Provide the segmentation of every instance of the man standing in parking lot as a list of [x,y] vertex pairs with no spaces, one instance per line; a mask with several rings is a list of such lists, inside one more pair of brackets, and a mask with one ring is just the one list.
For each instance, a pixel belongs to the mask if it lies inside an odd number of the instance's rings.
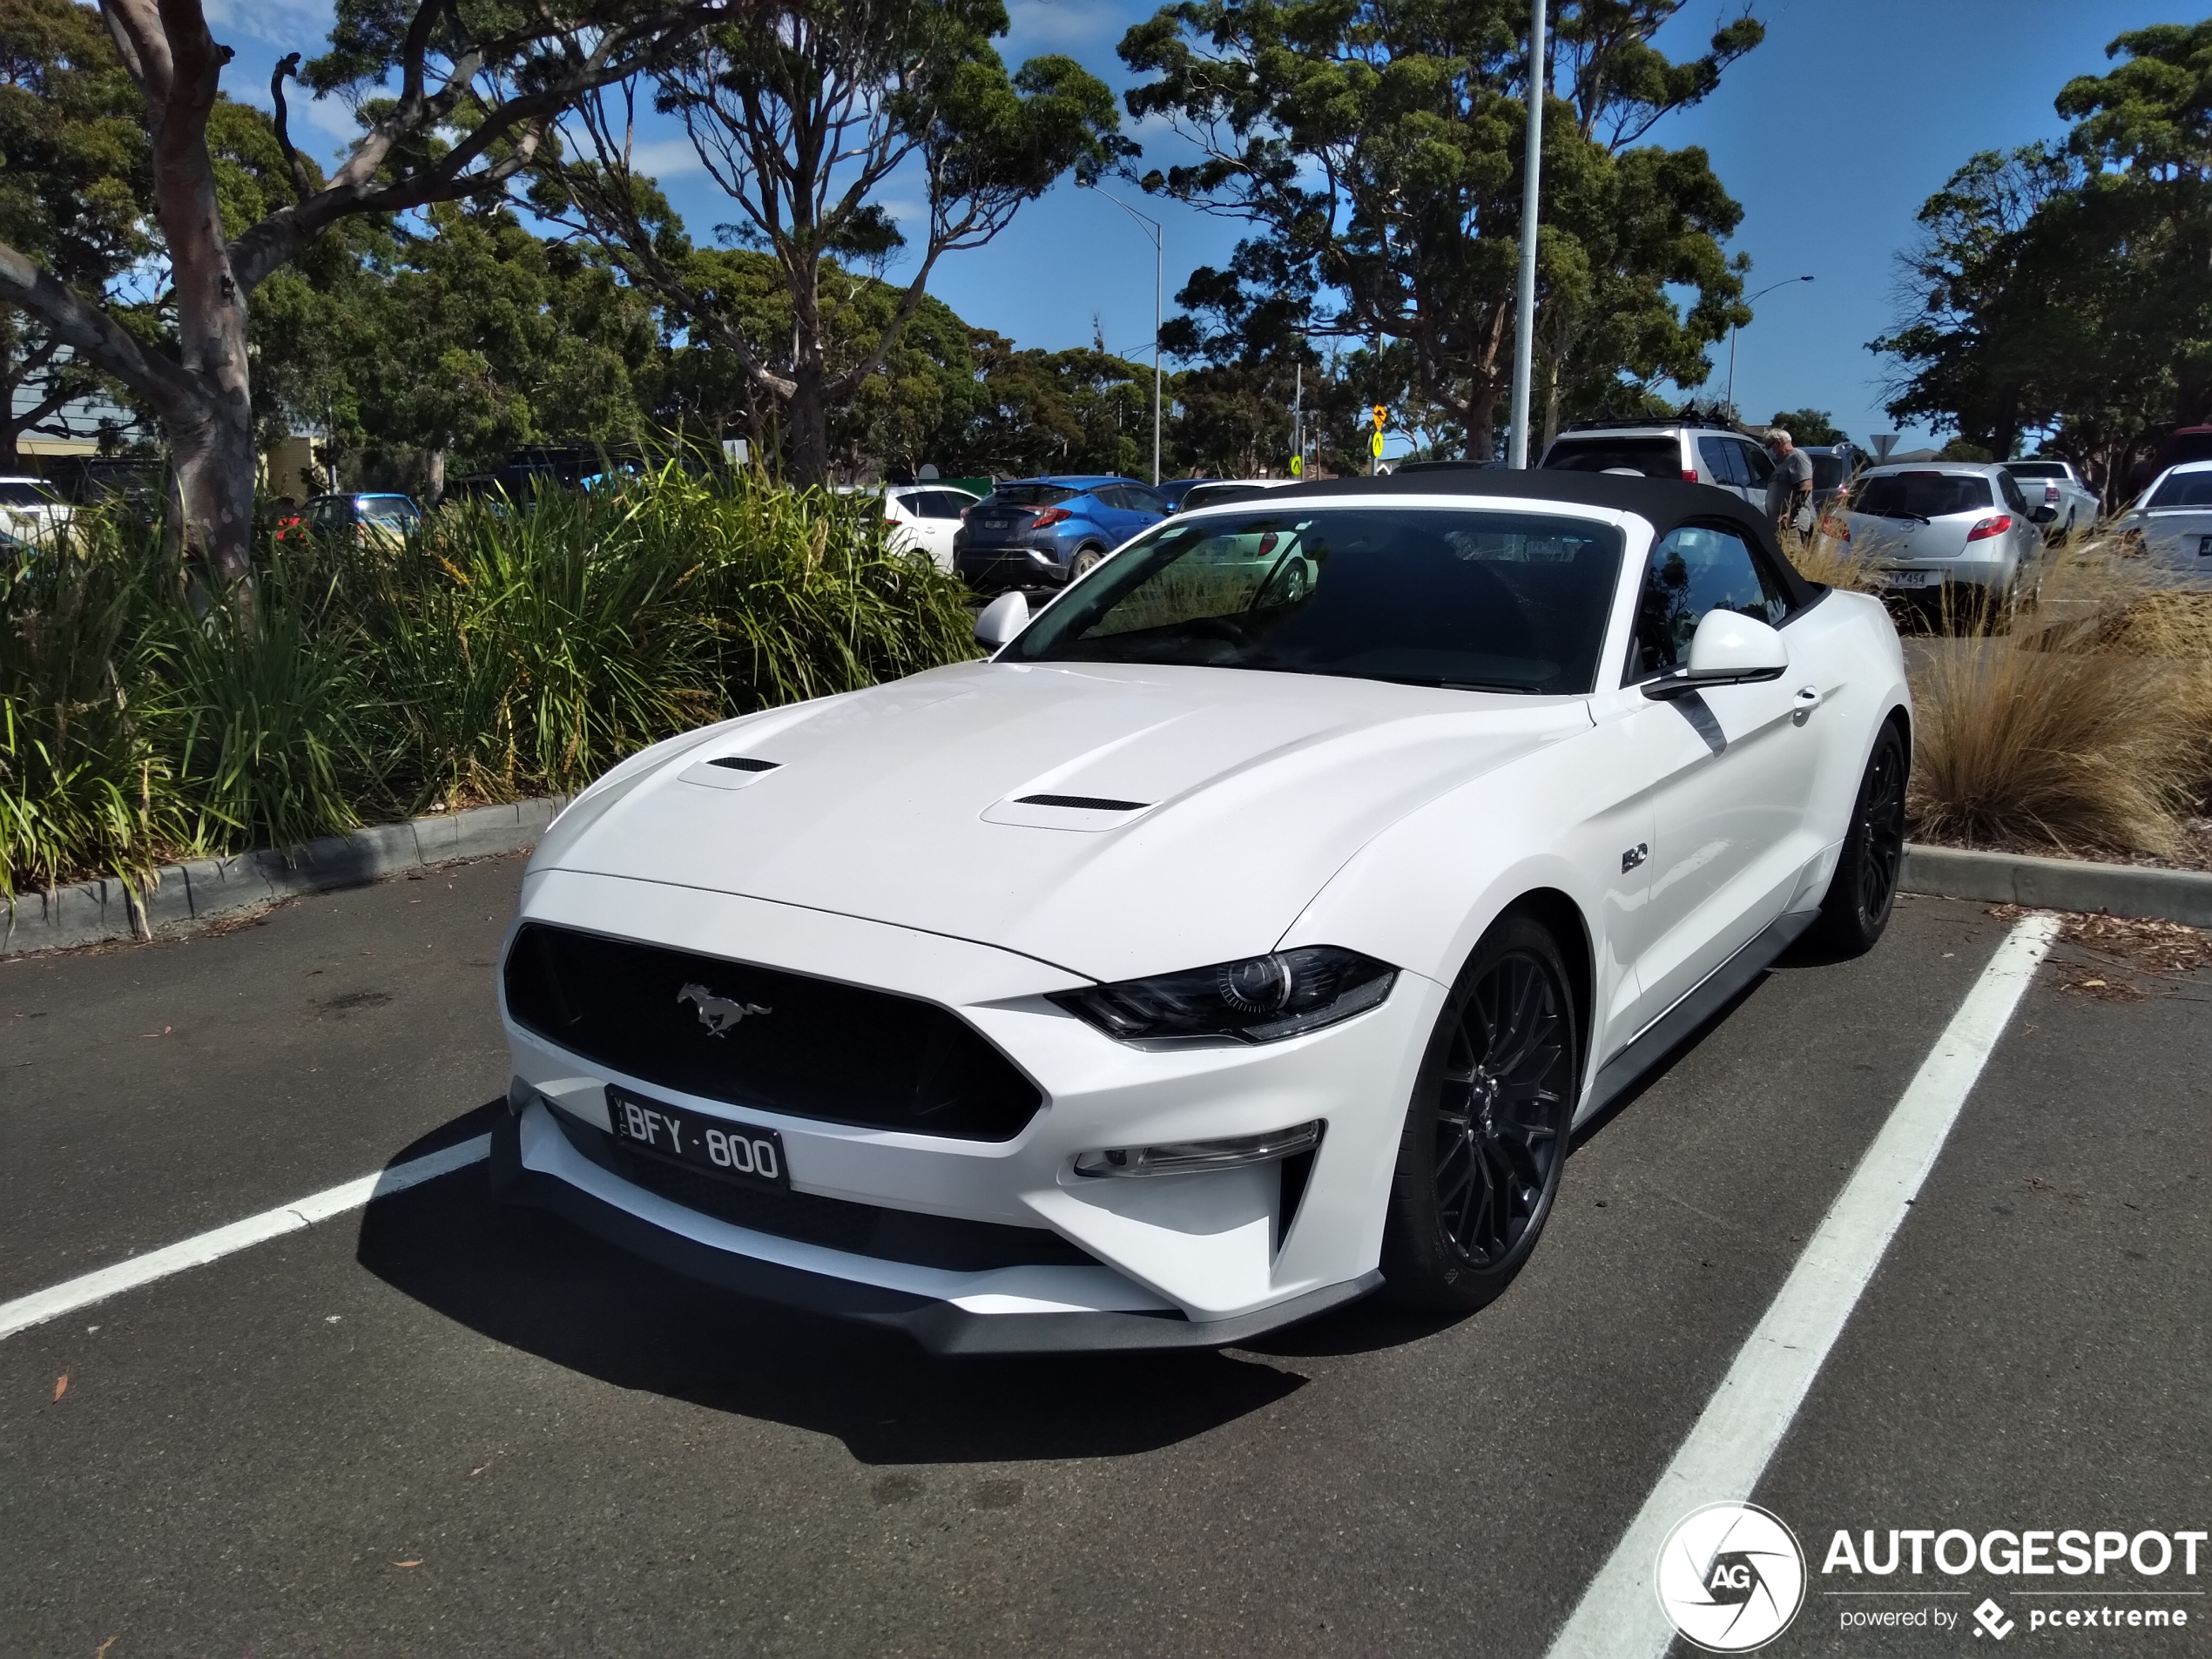
[[1810,506],[1813,478],[1812,459],[1795,448],[1791,433],[1777,427],[1768,433],[1768,448],[1777,464],[1768,484],[1766,511],[1778,536],[1795,528],[1799,510]]

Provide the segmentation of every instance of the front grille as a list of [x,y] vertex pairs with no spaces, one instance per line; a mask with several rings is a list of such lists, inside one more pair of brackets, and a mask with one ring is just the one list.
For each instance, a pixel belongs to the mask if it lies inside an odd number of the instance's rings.
[[1037,1089],[974,1029],[947,1009],[915,999],[783,971],[530,922],[521,928],[506,959],[504,981],[509,1009],[518,1023],[550,1042],[628,1077],[695,1096],[796,1116],[970,1140],[1004,1141],[1017,1136],[1042,1103]]
[[860,1255],[958,1271],[979,1271],[1018,1265],[1097,1265],[1096,1258],[1051,1231],[920,1214],[813,1195],[741,1186],[622,1145],[614,1136],[556,1110],[553,1114],[571,1144],[583,1156],[616,1176],[693,1211],[750,1230]]

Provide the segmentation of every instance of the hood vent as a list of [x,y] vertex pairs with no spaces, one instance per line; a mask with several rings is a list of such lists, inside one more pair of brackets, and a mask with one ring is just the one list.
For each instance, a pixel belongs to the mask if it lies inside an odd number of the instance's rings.
[[1082,796],[1052,794],[1034,794],[1017,799],[1014,805],[1052,807],[1079,811],[1122,813],[1143,810],[1149,803]]
[[678,773],[680,781],[726,790],[747,787],[781,766],[779,763],[745,756],[719,756],[691,764]]

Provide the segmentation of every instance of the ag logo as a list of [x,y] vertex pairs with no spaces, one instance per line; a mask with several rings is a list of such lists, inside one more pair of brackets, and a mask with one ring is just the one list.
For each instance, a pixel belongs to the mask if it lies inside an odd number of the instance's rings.
[[1774,1514],[1753,1505],[1723,1502],[1701,1507],[1676,1525],[1661,1548],[1655,1585],[1662,1608],[1676,1629],[1695,1646],[1711,1652],[1738,1653],[1759,1648],[1783,1633],[1799,1609],[1804,1595],[1805,1566],[1802,1552],[1791,1529]]

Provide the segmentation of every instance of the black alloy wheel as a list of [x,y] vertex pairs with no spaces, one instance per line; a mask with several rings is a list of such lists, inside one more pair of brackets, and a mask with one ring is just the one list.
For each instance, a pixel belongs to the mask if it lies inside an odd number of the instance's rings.
[[1904,849],[1909,762],[1904,740],[1895,723],[1885,723],[1864,773],[1833,876],[1814,932],[1818,941],[1847,957],[1865,954],[1879,940],[1893,911]]
[[1548,931],[1525,916],[1507,916],[1487,933],[1447,1000],[1424,1062],[1401,1142],[1384,1247],[1383,1267],[1388,1294],[1400,1302],[1447,1312],[1472,1312],[1501,1294],[1530,1254],[1555,1198],[1567,1153],[1578,1072],[1577,1013],[1561,954]]

